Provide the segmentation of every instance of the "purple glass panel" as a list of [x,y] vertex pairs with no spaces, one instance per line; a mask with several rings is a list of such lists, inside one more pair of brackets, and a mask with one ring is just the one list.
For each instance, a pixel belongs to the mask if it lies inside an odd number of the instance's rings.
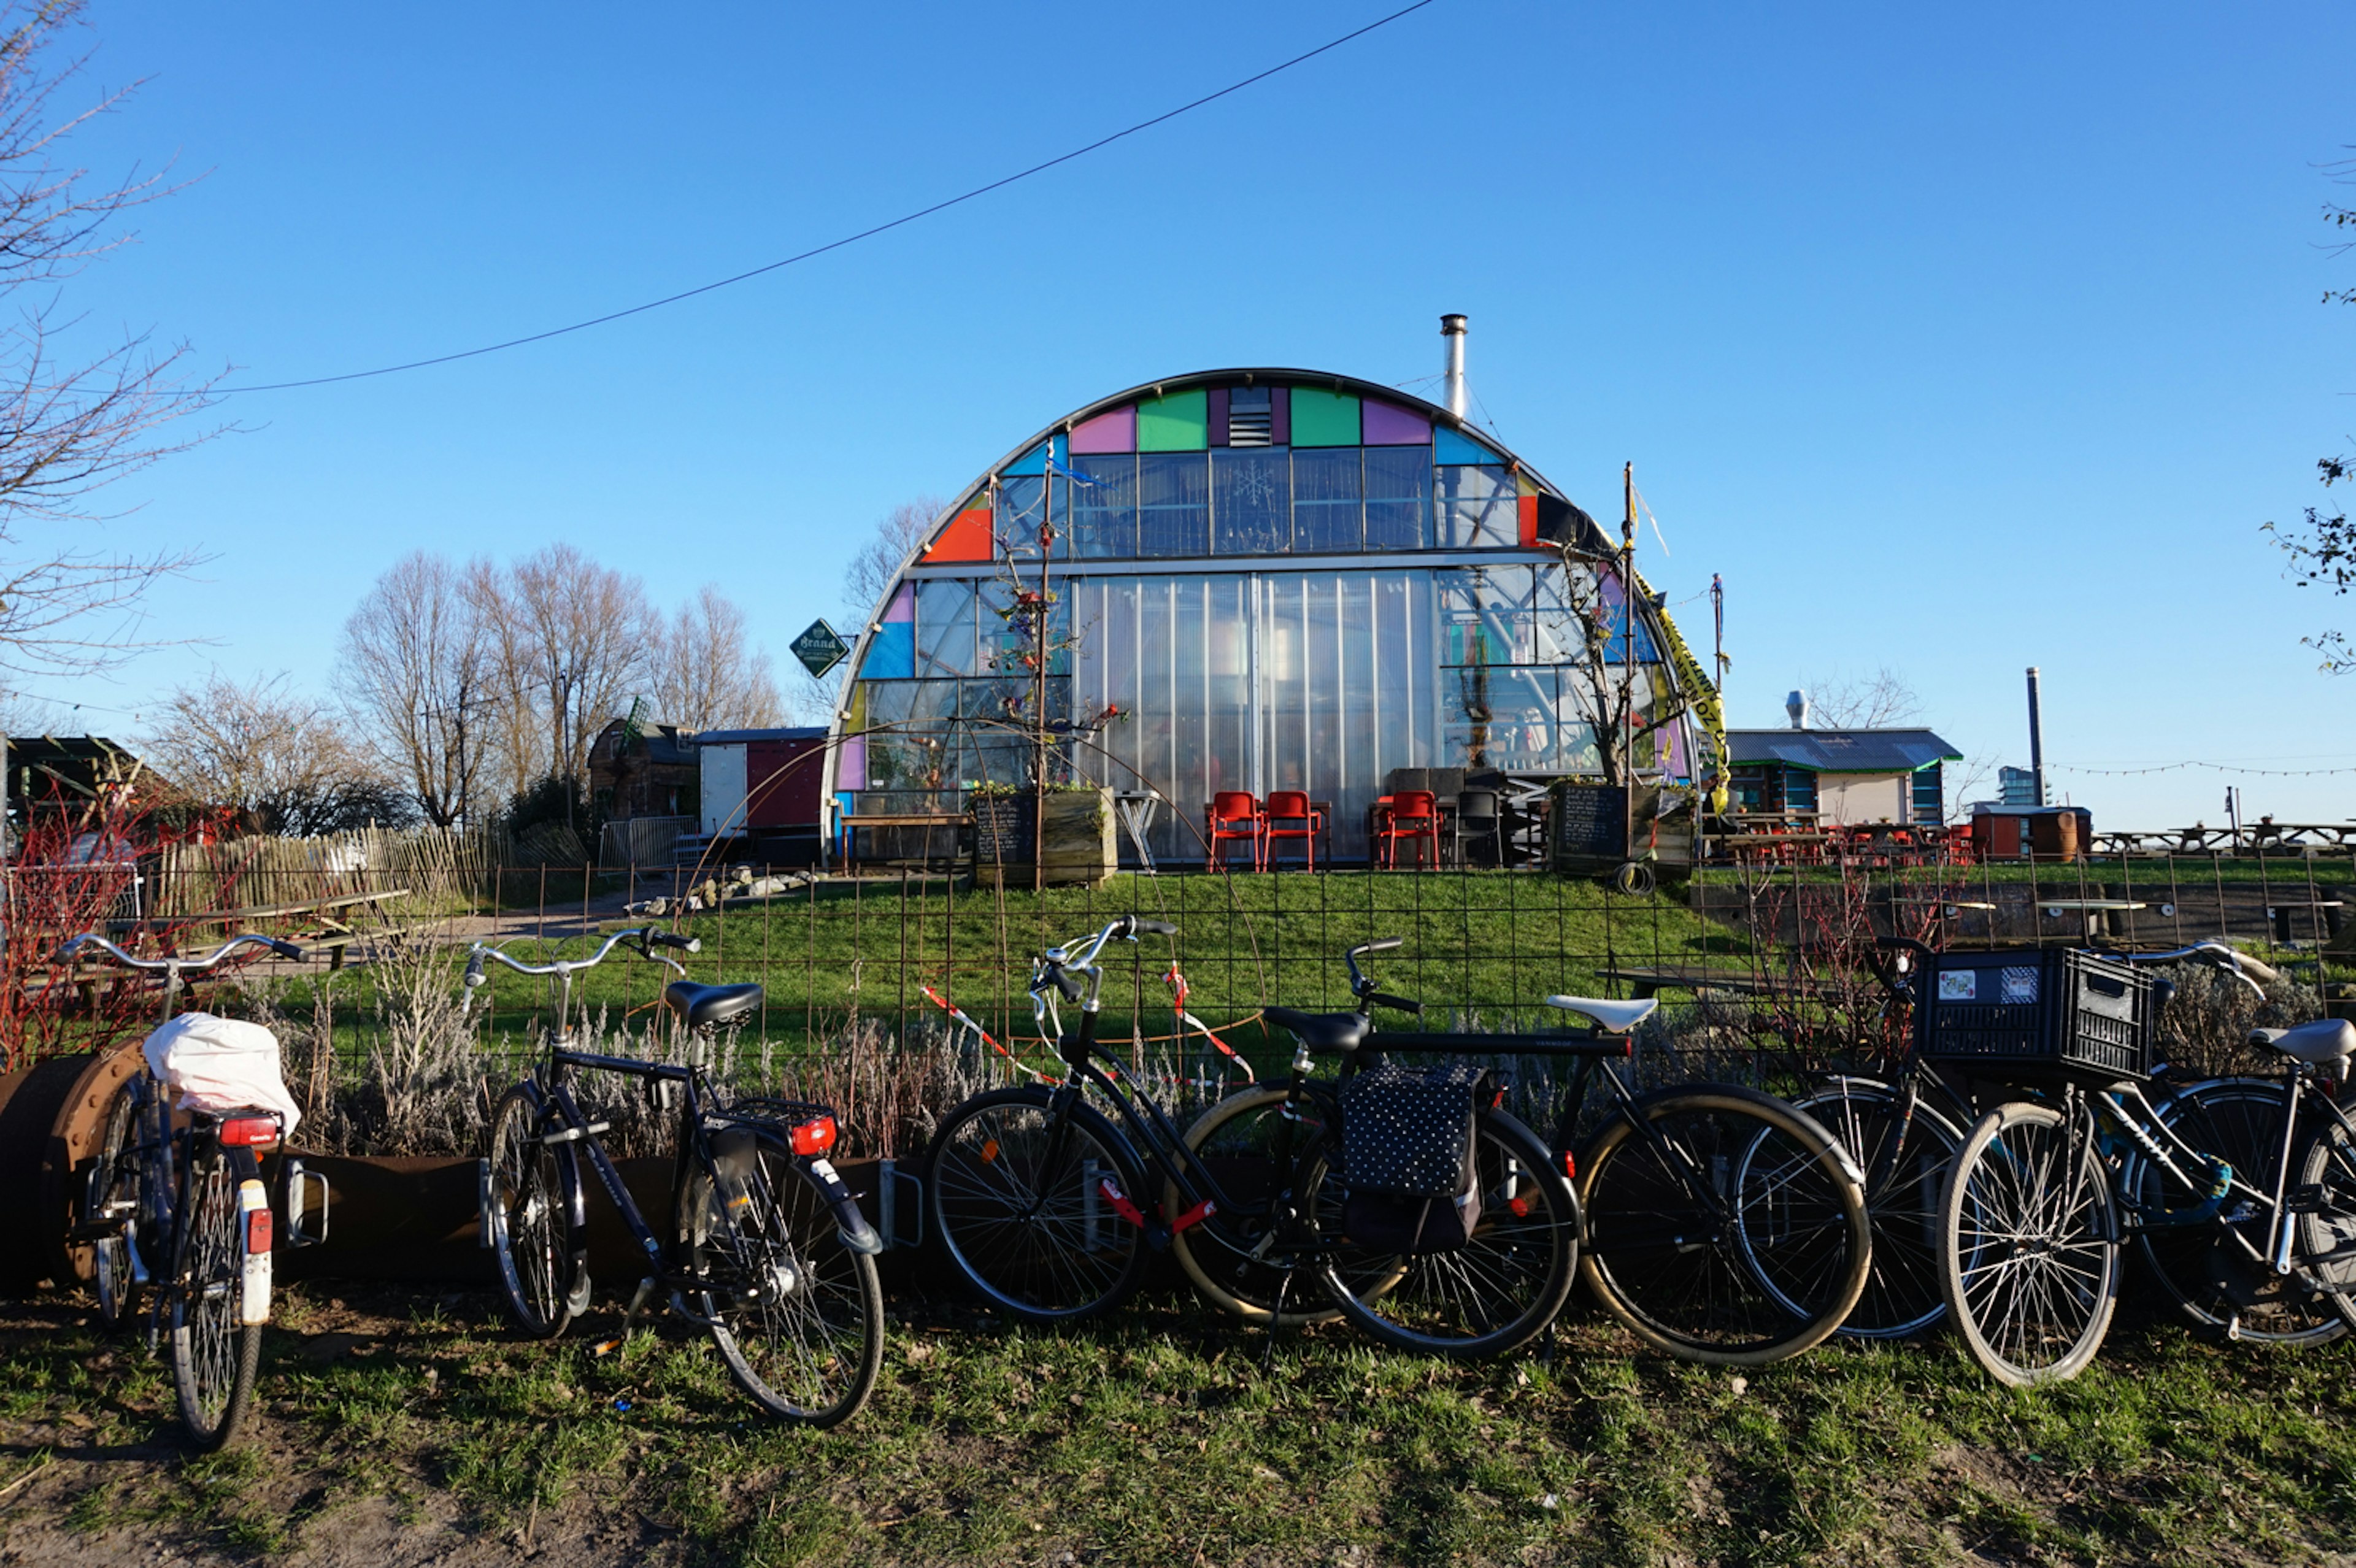
[[1426,417],[1406,409],[1368,399],[1364,401],[1362,409],[1363,443],[1367,445],[1408,445],[1428,443],[1431,438],[1430,422]]
[[904,581],[887,604],[882,619],[884,624],[913,622],[915,618],[914,585]]
[[1208,444],[1213,447],[1224,447],[1229,445],[1229,389],[1214,387],[1207,391],[1207,430]]
[[1271,388],[1271,444],[1280,447],[1290,446],[1290,417],[1289,387]]
[[1069,449],[1072,453],[1124,453],[1135,451],[1136,410],[1133,405],[1097,416],[1076,426],[1071,432]]
[[846,739],[841,742],[837,764],[837,785],[839,790],[849,791],[863,790],[866,786],[865,741],[863,736]]

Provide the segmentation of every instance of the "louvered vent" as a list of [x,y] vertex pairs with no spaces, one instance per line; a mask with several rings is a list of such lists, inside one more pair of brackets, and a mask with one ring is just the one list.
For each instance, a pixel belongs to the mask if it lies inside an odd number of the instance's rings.
[[1266,388],[1237,388],[1230,390],[1228,411],[1228,444],[1232,447],[1265,447],[1272,444],[1272,407],[1270,390]]

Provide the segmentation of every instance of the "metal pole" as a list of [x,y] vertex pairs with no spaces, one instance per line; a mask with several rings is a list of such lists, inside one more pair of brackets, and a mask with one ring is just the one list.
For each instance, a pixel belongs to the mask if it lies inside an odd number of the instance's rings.
[[2027,687],[2032,784],[2036,805],[2041,807],[2049,804],[2042,752],[2040,673],[2038,667],[2029,667],[2027,672]]
[[1636,528],[1635,493],[1633,479],[1633,462],[1623,464],[1623,517],[1622,558],[1623,609],[1623,685],[1619,705],[1621,711],[1618,738],[1622,753],[1621,780],[1623,795],[1623,862],[1633,857],[1633,675],[1634,671],[1633,608],[1635,591],[1633,569],[1633,541]]

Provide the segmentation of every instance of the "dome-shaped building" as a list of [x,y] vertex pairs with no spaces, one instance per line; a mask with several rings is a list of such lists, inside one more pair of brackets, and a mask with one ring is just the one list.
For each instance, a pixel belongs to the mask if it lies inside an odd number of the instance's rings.
[[[1044,570],[1052,603],[1044,710],[1061,731],[1054,770],[1126,790],[1149,785],[1194,824],[1215,792],[1301,790],[1330,805],[1336,859],[1365,857],[1366,808],[1401,767],[1494,771],[1509,787],[1597,774],[1598,687],[1633,679],[1638,776],[1674,784],[1709,779],[1715,699],[1640,576],[1632,664],[1621,629],[1629,624],[1609,537],[1529,463],[1440,406],[1346,376],[1282,368],[1197,372],[1132,388],[1072,411],[1019,444],[937,518],[861,633],[829,757],[827,789],[839,812],[860,816],[958,810],[977,783],[1027,781],[1033,753],[1020,733],[1038,693],[1019,595],[1037,592]],[[1154,827],[1156,854],[1187,853],[1195,836],[1165,810]]]

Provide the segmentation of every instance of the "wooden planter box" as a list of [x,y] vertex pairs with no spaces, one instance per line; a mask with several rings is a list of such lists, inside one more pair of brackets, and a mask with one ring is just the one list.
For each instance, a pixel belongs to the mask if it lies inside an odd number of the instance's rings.
[[1037,807],[1033,794],[1000,798],[974,798],[970,803],[976,824],[976,871],[979,883],[1024,887],[1040,879],[1050,884],[1098,883],[1119,869],[1114,805],[1109,789],[1048,792],[1045,796],[1043,856],[1033,858],[1033,846]]

